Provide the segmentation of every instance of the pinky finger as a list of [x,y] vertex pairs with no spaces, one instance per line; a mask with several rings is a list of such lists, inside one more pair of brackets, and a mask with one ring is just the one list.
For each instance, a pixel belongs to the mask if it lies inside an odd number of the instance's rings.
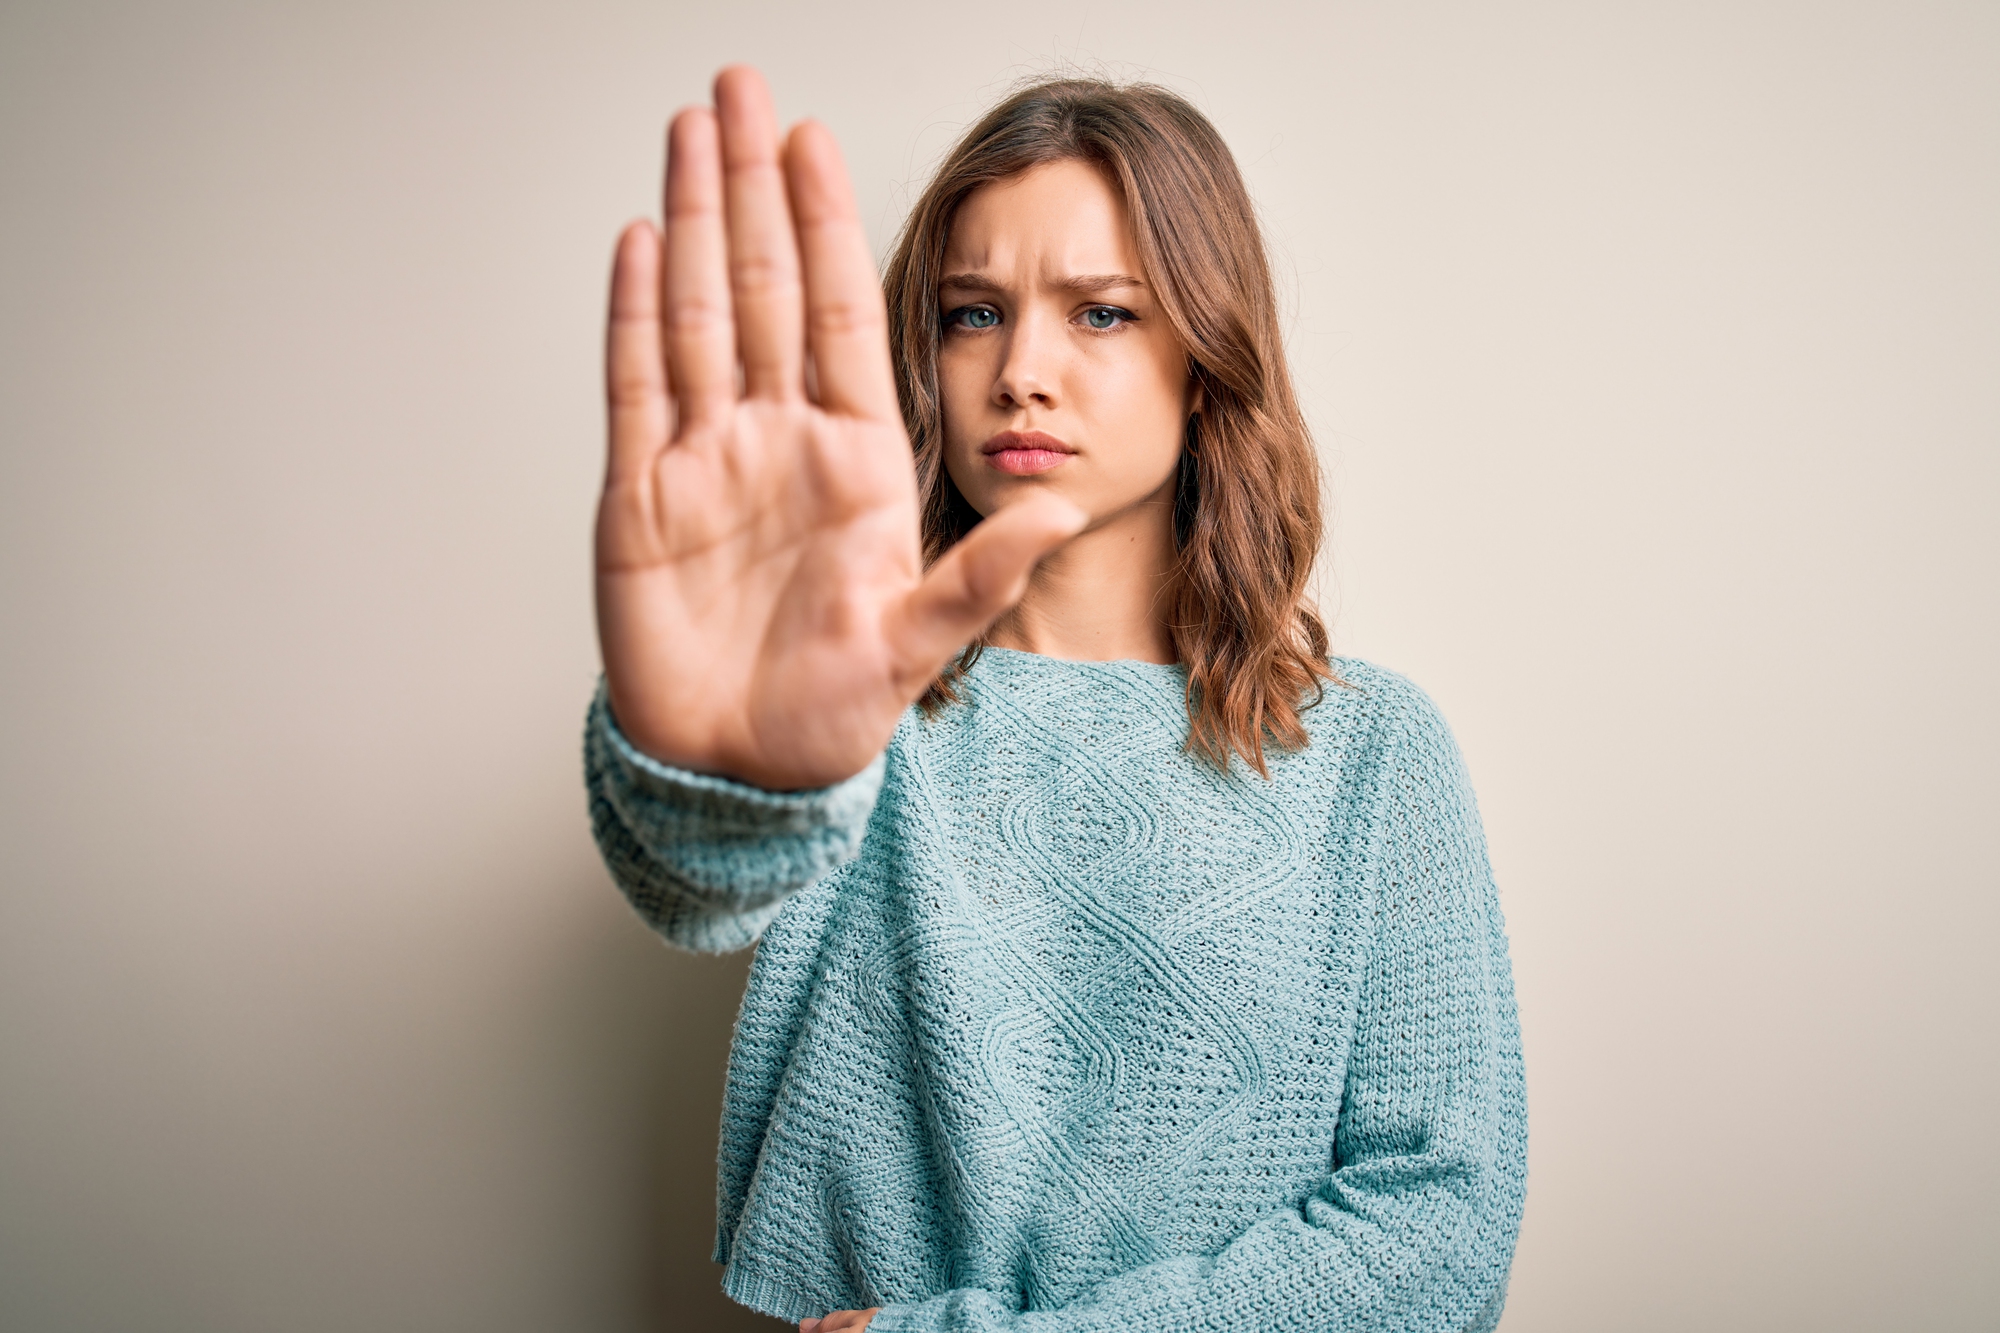
[[670,438],[669,397],[661,337],[660,306],[661,239],[658,230],[647,220],[630,224],[619,237],[612,277],[606,351],[606,386],[609,426],[608,484],[629,479],[645,470]]

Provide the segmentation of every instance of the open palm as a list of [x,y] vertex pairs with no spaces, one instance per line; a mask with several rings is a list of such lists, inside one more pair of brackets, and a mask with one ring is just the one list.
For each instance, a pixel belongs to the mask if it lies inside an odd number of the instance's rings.
[[857,773],[882,749],[902,713],[957,650],[1022,595],[1035,561],[1082,526],[1084,515],[1059,498],[1041,494],[990,517],[926,574],[921,565],[914,467],[891,376],[882,293],[836,144],[823,126],[803,122],[781,140],[769,93],[754,70],[732,66],[716,79],[716,108],[684,110],[671,125],[664,231],[636,222],[621,236],[613,278],[608,342],[609,462],[597,520],[596,586],[599,633],[614,715],[632,743],[664,762],[780,790],[823,786]]

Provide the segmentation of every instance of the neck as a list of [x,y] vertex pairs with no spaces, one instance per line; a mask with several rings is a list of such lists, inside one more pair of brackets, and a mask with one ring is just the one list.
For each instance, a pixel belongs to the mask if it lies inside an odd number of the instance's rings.
[[1070,660],[1103,661],[1131,659],[1169,665],[1177,660],[1166,620],[1166,589],[1175,557],[1172,532],[1173,481],[1161,490],[1087,530],[1041,561],[1022,600],[994,624],[987,637],[993,645]]

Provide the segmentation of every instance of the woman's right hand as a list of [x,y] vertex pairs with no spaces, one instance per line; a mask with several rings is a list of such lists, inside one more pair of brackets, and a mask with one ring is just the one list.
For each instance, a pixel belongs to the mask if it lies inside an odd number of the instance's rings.
[[683,110],[670,127],[664,235],[649,222],[635,222],[621,235],[613,277],[608,340],[609,457],[595,540],[597,623],[613,711],[621,729],[640,750],[668,763],[781,791],[828,785],[859,772],[884,748],[900,717],[954,653],[1022,595],[1035,562],[1082,527],[1086,516],[1054,495],[1035,495],[988,518],[926,574],[921,565],[915,471],[892,380],[882,291],[835,141],[824,127],[804,121],[781,140],[773,104],[759,74],[739,65],[717,76],[714,107]]

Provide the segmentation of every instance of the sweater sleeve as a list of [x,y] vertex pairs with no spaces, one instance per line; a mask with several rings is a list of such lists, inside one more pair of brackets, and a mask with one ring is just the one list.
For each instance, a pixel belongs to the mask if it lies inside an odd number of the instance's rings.
[[1384,739],[1371,775],[1373,817],[1367,843],[1374,876],[1374,929],[1327,1175],[1301,1202],[1263,1215],[1215,1255],[1171,1258],[1114,1276],[1064,1308],[1025,1312],[995,1293],[962,1287],[916,1303],[885,1306],[869,1333],[1105,1333],[1166,1329],[1245,1333],[1482,1333],[1498,1325],[1525,1193],[1526,1107],[1517,1018],[1502,919],[1470,786],[1458,750],[1427,696],[1398,680],[1384,683]]
[[601,682],[585,723],[585,774],[593,832],[608,870],[639,914],[669,942],[694,951],[723,952],[752,944],[790,896],[857,854],[884,775],[883,756],[846,781],[811,791],[778,793],[664,764],[638,751],[618,728]]

